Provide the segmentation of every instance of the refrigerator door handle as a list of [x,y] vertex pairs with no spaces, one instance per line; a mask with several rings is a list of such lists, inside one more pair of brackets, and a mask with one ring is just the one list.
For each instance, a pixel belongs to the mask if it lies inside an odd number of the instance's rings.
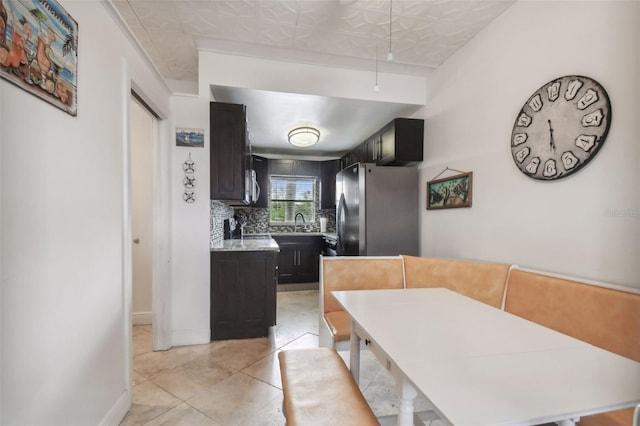
[[340,194],[340,199],[338,204],[337,215],[337,247],[338,255],[344,254],[345,248],[343,238],[344,240],[345,224],[344,209],[346,201],[345,200],[344,194]]

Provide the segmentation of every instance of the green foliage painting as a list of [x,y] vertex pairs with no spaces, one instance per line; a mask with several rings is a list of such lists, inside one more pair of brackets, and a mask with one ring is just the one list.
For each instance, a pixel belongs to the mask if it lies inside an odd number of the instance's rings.
[[436,209],[452,208],[467,207],[471,207],[472,201],[472,172],[462,174],[446,178],[431,181],[427,183],[427,210]]

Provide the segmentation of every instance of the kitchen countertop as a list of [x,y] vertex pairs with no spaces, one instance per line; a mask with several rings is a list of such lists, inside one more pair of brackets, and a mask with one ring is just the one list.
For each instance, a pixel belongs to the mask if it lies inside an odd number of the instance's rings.
[[279,251],[279,247],[275,240],[269,236],[262,238],[253,238],[239,239],[223,240],[223,247],[217,247],[211,248],[211,251]]
[[306,236],[324,236],[335,239],[337,235],[334,233],[310,232],[282,232],[278,233],[267,233],[245,234],[243,239],[235,239],[223,240],[223,245],[220,247],[212,247],[210,251],[279,251],[279,247],[277,243],[272,237],[285,236],[303,237]]
[[265,233],[249,234],[245,234],[245,238],[254,238],[286,236],[288,237],[293,236],[293,237],[316,236],[325,236],[331,238],[337,238],[336,233],[324,232],[275,232],[271,233]]

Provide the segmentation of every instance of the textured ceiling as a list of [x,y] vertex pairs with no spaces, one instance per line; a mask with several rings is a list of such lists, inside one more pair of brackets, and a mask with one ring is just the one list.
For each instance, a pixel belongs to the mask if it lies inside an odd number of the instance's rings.
[[[165,79],[198,82],[198,48],[220,52],[257,57],[276,57],[286,60],[370,70],[380,66],[380,71],[424,76],[432,69],[437,67],[512,4],[516,0],[420,0],[300,0],[278,1],[266,0],[110,0]],[[254,151],[274,157],[279,155],[292,157],[335,156],[349,150],[393,118],[409,116],[422,106],[364,101],[211,86],[213,96],[216,101],[246,104],[248,113],[251,141]],[[312,148],[293,148],[286,140],[287,131],[302,124],[312,124],[321,130],[321,142]],[[385,61],[391,44],[393,62]]]
[[374,61],[378,50],[381,61],[386,59],[390,42],[394,65],[402,65],[432,68],[438,66],[512,4],[514,0],[424,0],[420,1],[390,0],[292,0],[288,1],[250,0],[219,1],[215,0],[113,0],[114,5],[163,76],[168,79],[197,81],[197,45],[206,45],[216,41],[239,42],[254,48],[269,47]]

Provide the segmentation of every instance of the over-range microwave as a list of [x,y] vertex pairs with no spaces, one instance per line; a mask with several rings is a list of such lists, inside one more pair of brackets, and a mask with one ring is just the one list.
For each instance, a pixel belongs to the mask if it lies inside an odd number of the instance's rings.
[[257,181],[257,176],[255,170],[251,169],[246,171],[245,192],[245,200],[247,200],[249,204],[253,204],[257,202],[260,196],[260,187]]

